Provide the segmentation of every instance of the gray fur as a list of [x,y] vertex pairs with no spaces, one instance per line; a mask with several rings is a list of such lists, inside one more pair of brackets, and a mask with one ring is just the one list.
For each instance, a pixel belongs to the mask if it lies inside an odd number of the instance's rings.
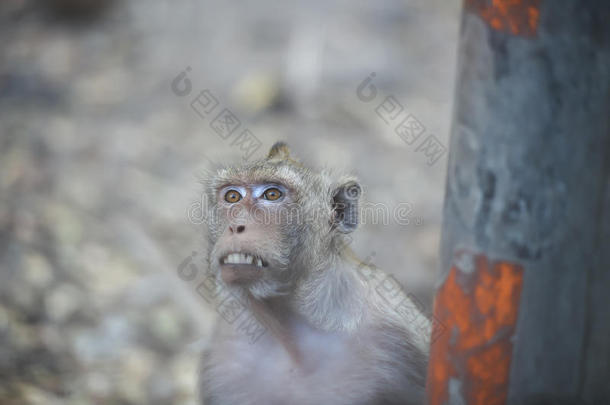
[[[336,405],[413,404],[423,403],[428,351],[427,342],[430,324],[404,294],[399,293],[401,305],[391,304],[374,288],[385,274],[354,259],[345,244],[345,234],[355,229],[354,219],[361,188],[352,176],[336,176],[328,171],[314,172],[291,157],[286,144],[275,144],[266,159],[238,167],[220,168],[215,177],[206,181],[211,220],[209,224],[209,267],[221,284],[219,257],[229,249],[245,249],[267,259],[270,266],[262,270],[260,278],[246,285],[223,285],[246,302],[250,312],[269,329],[255,344],[249,344],[247,337],[222,320],[218,322],[210,347],[203,356],[199,388],[203,405],[330,404]],[[252,211],[236,205],[237,214],[229,219],[219,200],[218,189],[227,185],[249,185],[279,183],[291,190],[283,203],[292,208],[279,216],[278,223],[267,228],[252,224]],[[253,234],[241,236],[227,235],[227,228],[232,221],[242,221]],[[348,216],[336,216],[336,204],[338,194],[351,212]],[[350,198],[345,198],[345,187],[356,185]]]

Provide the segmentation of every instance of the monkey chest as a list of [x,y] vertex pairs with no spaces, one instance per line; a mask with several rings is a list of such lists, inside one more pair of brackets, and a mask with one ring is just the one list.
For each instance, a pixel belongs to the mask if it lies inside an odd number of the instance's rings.
[[374,378],[369,369],[370,363],[366,358],[364,348],[359,348],[357,343],[335,336],[311,336],[300,336],[298,344],[300,359],[297,363],[284,349],[272,340],[259,341],[252,345],[236,345],[229,352],[230,358],[216,364],[218,368],[214,373],[218,381],[211,381],[211,386],[221,386],[232,387],[222,394],[222,404],[283,404],[303,405],[308,404],[349,404],[354,405],[368,403],[367,397],[373,392]]

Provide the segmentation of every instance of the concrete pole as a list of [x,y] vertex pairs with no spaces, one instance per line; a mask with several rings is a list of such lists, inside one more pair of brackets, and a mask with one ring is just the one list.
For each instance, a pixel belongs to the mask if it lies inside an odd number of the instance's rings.
[[428,404],[610,404],[610,0],[465,0],[460,37],[457,82],[448,167],[441,248],[441,274],[435,301],[436,339],[432,345],[428,379]]

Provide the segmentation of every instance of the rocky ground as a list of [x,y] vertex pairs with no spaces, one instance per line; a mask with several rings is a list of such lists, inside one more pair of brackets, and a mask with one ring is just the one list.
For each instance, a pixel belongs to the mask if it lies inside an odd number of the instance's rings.
[[[360,176],[368,204],[384,204],[390,214],[400,207],[400,220],[368,221],[354,235],[353,250],[393,275],[426,306],[430,306],[436,270],[446,154],[432,154],[424,141],[447,145],[450,119],[460,2],[439,0],[391,0],[355,3],[344,0],[301,2],[240,2],[147,0],[115,1],[97,9],[97,1],[57,0],[53,1],[9,0],[0,4],[0,286],[0,404],[195,404],[197,353],[205,345],[216,311],[195,294],[195,285],[178,277],[178,267],[193,252],[204,252],[202,232],[191,209],[201,193],[196,178],[214,163],[262,157],[275,140],[284,139],[307,164],[351,170]],[[210,126],[214,115],[198,115],[189,105],[205,88],[219,103],[216,111],[227,107],[241,123],[236,133],[224,140]],[[408,114],[425,128],[399,137],[393,129]],[[261,148],[247,149],[235,139],[247,127]],[[372,101],[358,86],[372,73],[377,95]],[[182,71],[189,73],[190,93],[182,81],[171,84]],[[403,106],[391,112],[393,99]],[[376,109],[389,96],[395,97]]]

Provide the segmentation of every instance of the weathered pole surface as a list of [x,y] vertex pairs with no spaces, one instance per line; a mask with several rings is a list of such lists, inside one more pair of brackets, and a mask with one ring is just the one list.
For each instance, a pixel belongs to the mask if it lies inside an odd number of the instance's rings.
[[457,84],[448,168],[441,248],[441,276],[435,301],[435,317],[443,331],[432,345],[428,379],[428,404],[610,404],[610,0],[465,0],[460,37]]

